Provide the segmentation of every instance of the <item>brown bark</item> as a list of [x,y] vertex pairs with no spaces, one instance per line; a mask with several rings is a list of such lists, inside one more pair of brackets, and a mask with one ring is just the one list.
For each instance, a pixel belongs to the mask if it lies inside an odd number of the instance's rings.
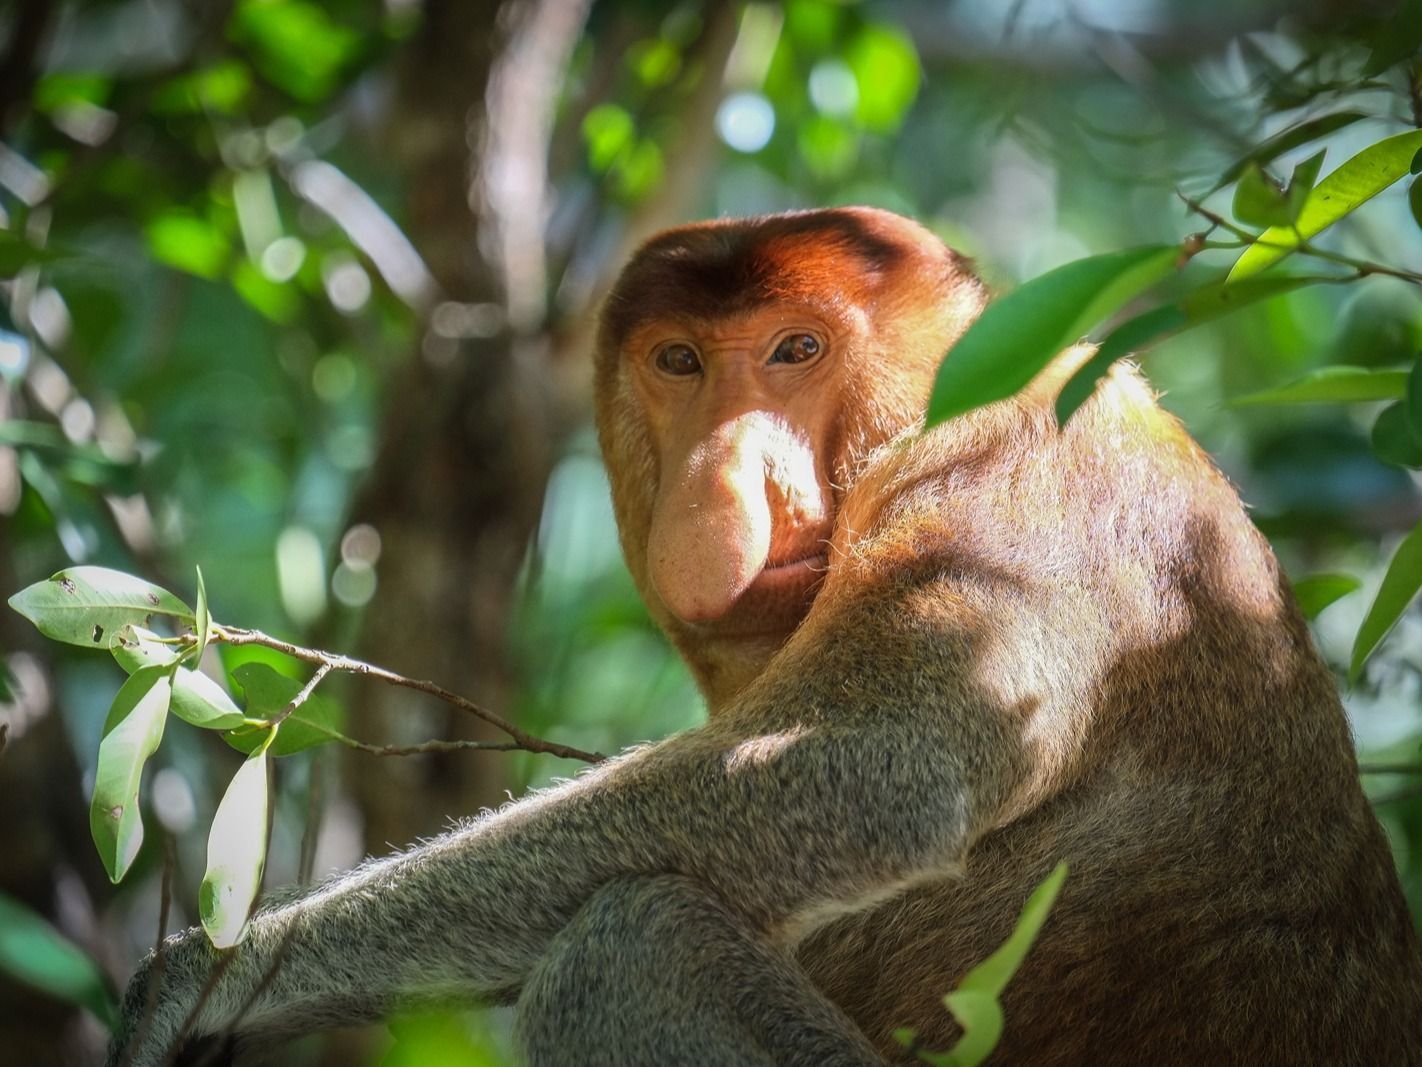
[[[9,727],[0,760],[0,893],[12,896],[56,924],[68,936],[95,950],[92,903],[110,894],[88,835],[86,803],[80,773],[65,726],[51,700],[40,703],[32,692],[25,695],[23,722],[0,716],[0,721]],[[0,1059],[18,1064],[51,1067],[92,1061],[102,1052],[102,1029],[74,1006],[28,989],[0,975]],[[37,649],[45,643],[14,612],[0,611],[0,650]],[[0,518],[0,590],[18,589],[9,548],[7,520]]]
[[[376,468],[355,509],[356,518],[376,526],[383,541],[379,589],[368,610],[360,654],[407,674],[429,678],[490,708],[506,709],[510,690],[505,636],[513,584],[537,516],[555,449],[542,325],[545,304],[542,241],[548,128],[554,94],[585,15],[585,5],[565,0],[504,3],[439,0],[428,5],[422,30],[406,49],[392,121],[392,140],[409,180],[408,230],[449,301],[498,306],[506,325],[493,337],[449,337],[430,330],[393,387]],[[508,758],[497,753],[452,753],[395,761],[360,756],[351,784],[367,820],[366,841],[373,852],[440,829],[448,819],[498,802],[506,787]],[[469,718],[406,693],[363,687],[353,694],[356,736],[416,743],[434,737],[486,737]]]

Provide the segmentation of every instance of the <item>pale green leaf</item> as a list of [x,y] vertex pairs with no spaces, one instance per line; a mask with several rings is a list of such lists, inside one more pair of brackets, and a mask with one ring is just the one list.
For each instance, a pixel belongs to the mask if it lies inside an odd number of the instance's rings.
[[196,635],[196,649],[193,657],[195,662],[200,661],[210,639],[211,619],[203,577],[200,566],[196,570],[196,589],[194,630]]
[[236,772],[217,808],[209,835],[206,872],[199,891],[199,910],[201,923],[213,945],[218,948],[229,948],[239,943],[246,934],[248,916],[261,884],[266,853],[269,800],[269,769],[267,751],[263,749],[248,758]]
[[1004,943],[984,961],[969,971],[957,988],[961,991],[970,990],[988,993],[995,997],[1001,993],[1026,957],[1059,893],[1067,874],[1067,865],[1062,861],[1031,894],[1012,933]]
[[106,649],[116,631],[125,625],[144,626],[153,615],[169,617],[179,624],[192,624],[193,612],[183,602],[162,588],[122,572],[91,566],[66,568],[45,581],[35,583],[9,598],[9,605],[35,625],[40,632],[51,639],[84,647]]
[[1257,273],[1276,263],[1298,248],[1300,244],[1338,221],[1405,175],[1413,156],[1422,146],[1422,131],[1413,131],[1387,138],[1372,145],[1343,163],[1312,190],[1293,226],[1272,226],[1244,251],[1231,270],[1227,280],[1233,282]]
[[109,878],[116,883],[124,877],[137,854],[143,839],[143,827],[139,805],[139,788],[144,765],[161,741],[171,695],[171,668],[156,666],[138,669],[123,683],[110,709],[100,744],[90,814],[91,834]]
[[1404,370],[1367,368],[1347,366],[1330,366],[1321,368],[1285,385],[1242,396],[1231,402],[1237,406],[1309,403],[1351,403],[1403,398],[1407,387],[1408,372]]
[[87,1008],[112,1032],[117,1025],[117,1007],[112,989],[99,967],[85,952],[58,932],[49,922],[18,900],[0,892],[0,973],[51,996]]
[[947,354],[939,370],[928,410],[929,427],[982,405],[1004,399],[1028,384],[1052,359],[1135,296],[1170,273],[1180,253],[1176,246],[1152,246],[1076,260],[1028,282],[990,304]]
[[[241,725],[246,718],[223,687],[200,670],[179,666],[174,670],[171,709],[176,716],[192,725],[206,729],[229,730]],[[181,654],[175,646],[160,642],[157,633],[126,625],[117,632],[110,650],[116,661],[130,674],[144,666],[170,666]]]
[[1293,584],[1293,592],[1303,614],[1308,619],[1314,619],[1327,607],[1360,587],[1361,583],[1357,578],[1344,574],[1324,573],[1303,578]]
[[1352,653],[1349,674],[1350,681],[1357,680],[1367,659],[1399,619],[1422,585],[1422,523],[1405,537],[1396,550],[1376,596],[1357,634]]
[[944,996],[945,1004],[963,1029],[963,1034],[945,1059],[953,1067],[976,1067],[987,1059],[1001,1038],[1004,1026],[1003,1012],[996,996],[988,991],[961,988]]

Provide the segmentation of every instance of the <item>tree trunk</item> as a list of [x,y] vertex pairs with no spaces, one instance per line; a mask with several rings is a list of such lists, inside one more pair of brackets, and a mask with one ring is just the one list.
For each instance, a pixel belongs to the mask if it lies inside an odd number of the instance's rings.
[[[544,329],[545,290],[543,256],[547,139],[556,90],[587,11],[578,0],[496,3],[485,0],[438,0],[427,5],[422,30],[405,50],[390,138],[409,180],[409,232],[441,288],[446,314],[433,315],[416,352],[393,384],[375,469],[355,508],[355,519],[375,526],[382,540],[378,590],[368,609],[359,653],[408,674],[430,678],[493,709],[506,709],[510,690],[505,638],[513,585],[538,514],[556,446]],[[441,829],[449,819],[498,802],[507,786],[507,754],[466,752],[405,759],[374,759],[356,754],[352,788],[366,820],[366,842],[373,852]],[[491,737],[483,723],[407,692],[362,685],[352,691],[356,734],[414,742],[437,737]]]

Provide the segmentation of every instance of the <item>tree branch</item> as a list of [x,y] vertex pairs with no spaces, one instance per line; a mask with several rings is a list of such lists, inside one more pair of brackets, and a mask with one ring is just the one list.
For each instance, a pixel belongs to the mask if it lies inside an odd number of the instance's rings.
[[408,751],[391,746],[372,746],[325,730],[343,743],[382,754],[411,754],[415,751],[431,752],[464,749],[520,750],[594,763],[602,762],[607,756],[538,738],[493,712],[430,681],[413,679],[362,660],[296,645],[273,637],[260,631],[213,625],[212,640],[235,645],[260,645],[280,652],[292,658],[316,665],[319,670],[290,704],[272,722],[279,722],[304,700],[326,674],[334,670],[370,677],[392,685],[424,693],[486,722],[510,737],[513,742],[429,742],[427,746],[414,746]]

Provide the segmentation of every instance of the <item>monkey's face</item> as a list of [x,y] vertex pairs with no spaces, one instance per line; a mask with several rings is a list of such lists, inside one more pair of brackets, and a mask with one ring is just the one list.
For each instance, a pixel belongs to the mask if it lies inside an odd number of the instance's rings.
[[917,223],[873,209],[851,208],[698,224],[666,232],[646,244],[625,268],[604,308],[596,360],[597,417],[624,553],[648,608],[688,660],[713,708],[755,676],[805,616],[833,561],[828,552],[839,502],[866,455],[921,418],[937,365],[950,344],[982,306],[982,290],[964,263]]
[[652,591],[676,620],[727,635],[784,634],[797,625],[828,565],[827,550],[833,522],[832,461],[839,453],[843,350],[854,343],[849,331],[807,308],[786,304],[759,308],[719,321],[653,320],[634,332],[626,347],[629,384],[646,419],[647,436],[659,468],[645,559]]

